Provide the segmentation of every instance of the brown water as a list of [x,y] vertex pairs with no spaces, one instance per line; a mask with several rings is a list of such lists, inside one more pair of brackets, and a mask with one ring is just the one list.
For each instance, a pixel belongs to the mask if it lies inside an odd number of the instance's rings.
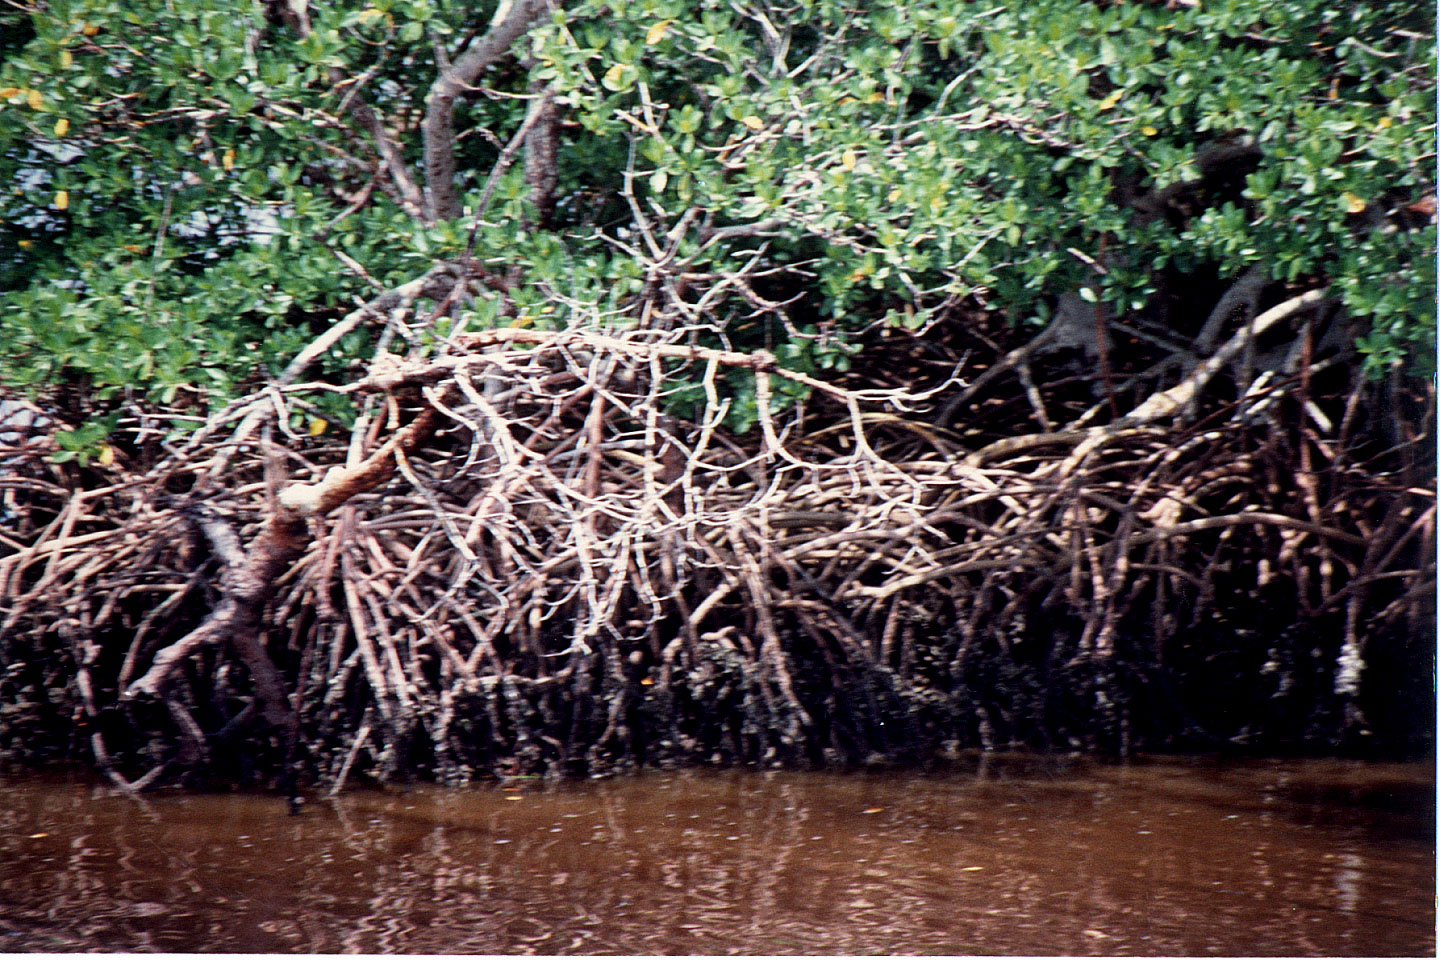
[[79,780],[0,779],[0,951],[131,950],[264,952],[1169,954],[1174,955],[1435,955],[1434,767],[1324,761],[1206,762],[1165,760],[1110,767],[1092,762],[992,758],[962,763],[942,774],[657,773],[593,783],[351,793],[290,818],[278,798],[253,795],[158,795],[143,805]]

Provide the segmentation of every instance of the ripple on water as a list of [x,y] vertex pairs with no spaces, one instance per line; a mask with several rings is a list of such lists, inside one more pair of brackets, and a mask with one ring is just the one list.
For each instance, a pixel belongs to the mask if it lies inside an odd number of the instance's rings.
[[507,792],[493,788],[355,792],[291,818],[273,797],[159,795],[146,807],[95,793],[89,782],[34,778],[0,783],[0,950],[158,949],[167,951],[433,953],[937,953],[1343,955],[1434,954],[1434,768],[1429,765],[1368,765],[1327,760],[1224,763],[1163,759],[1114,767],[1085,761],[991,758],[932,774],[687,772]]

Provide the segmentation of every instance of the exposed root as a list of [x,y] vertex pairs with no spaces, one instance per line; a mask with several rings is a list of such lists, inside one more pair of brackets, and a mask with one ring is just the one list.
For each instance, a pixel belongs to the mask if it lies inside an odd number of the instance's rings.
[[[0,752],[39,757],[84,751],[130,793],[175,773],[303,771],[337,789],[354,777],[463,779],[525,772],[594,773],[647,761],[810,762],[924,755],[963,744],[1121,750],[1259,741],[1288,746],[1407,736],[1386,692],[1426,657],[1433,626],[1435,512],[1430,437],[1434,394],[1425,395],[1410,447],[1385,451],[1356,426],[1368,402],[1361,382],[1318,396],[1308,375],[1277,379],[1189,425],[1175,421],[1250,337],[1314,304],[1309,293],[1264,313],[1172,388],[1154,391],[1114,423],[1005,437],[967,452],[953,434],[916,416],[922,395],[821,382],[757,355],[710,349],[655,329],[595,334],[501,329],[458,336],[436,356],[382,357],[364,380],[333,389],[365,398],[349,442],[272,451],[245,441],[286,408],[289,386],[225,410],[190,445],[149,472],[71,493],[80,473],[45,462],[36,443],[6,449],[0,633]],[[759,434],[737,439],[724,432],[718,373],[731,367],[754,375]],[[702,384],[708,400],[691,423],[670,413],[681,378]],[[808,404],[778,415],[770,392],[777,377],[812,389]],[[1063,403],[1022,404],[1047,425]]]

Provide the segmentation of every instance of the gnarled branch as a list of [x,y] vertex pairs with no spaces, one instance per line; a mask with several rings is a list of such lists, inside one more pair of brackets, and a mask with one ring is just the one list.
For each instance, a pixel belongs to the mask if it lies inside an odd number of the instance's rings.
[[481,72],[504,55],[515,41],[526,32],[533,21],[550,6],[549,0],[503,0],[485,34],[475,39],[447,70],[443,70],[432,86],[428,97],[426,114],[421,126],[424,144],[424,160],[426,183],[426,213],[429,220],[453,219],[462,213],[455,181],[455,171],[453,115],[455,99],[478,78]]

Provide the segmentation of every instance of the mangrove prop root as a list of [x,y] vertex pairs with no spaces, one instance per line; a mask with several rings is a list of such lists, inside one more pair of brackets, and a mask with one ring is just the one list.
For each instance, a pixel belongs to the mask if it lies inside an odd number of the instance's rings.
[[[1407,446],[1383,444],[1363,428],[1368,386],[1331,375],[1329,393],[1315,393],[1321,374],[1274,378],[1231,404],[1202,396],[1251,338],[1318,304],[1317,291],[1265,311],[1177,383],[1131,399],[1130,414],[1103,426],[1051,429],[1067,401],[1054,394],[1037,405],[1031,372],[1015,376],[1016,409],[1033,413],[1043,429],[966,446],[915,411],[965,412],[936,396],[851,381],[842,386],[780,368],[772,356],[704,348],[660,331],[602,334],[508,329],[465,334],[431,357],[380,357],[365,378],[333,390],[356,396],[362,411],[346,444],[294,437],[284,452],[248,441],[304,385],[276,384],[226,411],[149,471],[129,474],[50,464],[43,443],[17,441],[2,451],[0,570],[0,757],[86,755],[130,792],[172,776],[278,775],[291,760],[334,789],[357,779],[599,772],[647,762],[827,762],[924,755],[971,745],[1122,750],[1243,743],[1338,744],[1363,736],[1412,737],[1390,694],[1418,680],[1433,629],[1435,507],[1432,458],[1433,392],[1424,392]],[[721,373],[729,367],[753,375],[758,429],[740,437],[725,431]],[[673,414],[683,380],[700,383],[707,399],[688,422]],[[809,402],[780,412],[771,391],[777,379],[811,390]]]

